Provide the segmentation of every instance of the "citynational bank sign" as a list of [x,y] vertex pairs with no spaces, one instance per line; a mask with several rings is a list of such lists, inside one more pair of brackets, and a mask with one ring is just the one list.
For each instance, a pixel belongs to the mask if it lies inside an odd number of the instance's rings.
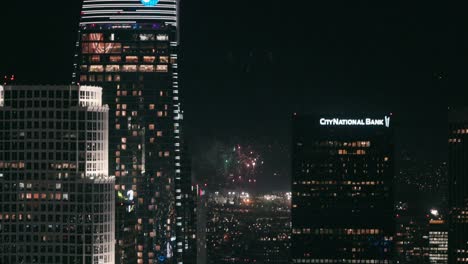
[[390,127],[390,118],[389,116],[385,116],[381,119],[369,118],[358,119],[336,118],[320,118],[319,122],[321,126],[373,126]]

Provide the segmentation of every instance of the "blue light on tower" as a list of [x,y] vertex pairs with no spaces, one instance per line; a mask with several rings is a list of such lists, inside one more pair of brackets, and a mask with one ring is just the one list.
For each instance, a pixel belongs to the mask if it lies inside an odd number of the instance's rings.
[[141,0],[141,3],[146,6],[154,6],[160,1],[158,0]]

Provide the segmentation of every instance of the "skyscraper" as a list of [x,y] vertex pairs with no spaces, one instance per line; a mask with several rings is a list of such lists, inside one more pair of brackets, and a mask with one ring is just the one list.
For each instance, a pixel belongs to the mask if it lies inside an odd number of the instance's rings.
[[75,66],[74,78],[77,83],[103,86],[104,102],[110,106],[110,121],[111,133],[109,143],[109,160],[110,172],[115,175],[117,197],[116,212],[116,263],[182,263],[186,249],[190,249],[188,237],[195,235],[193,229],[187,230],[187,226],[192,226],[189,211],[185,207],[193,203],[191,199],[189,174],[182,166],[186,164],[181,125],[183,117],[180,100],[177,58],[179,42],[178,31],[178,0],[123,0],[119,1],[97,0],[84,0],[81,13],[77,60]]
[[108,107],[101,104],[102,89],[98,87],[71,86],[0,86],[0,263],[9,263],[70,264],[75,263],[114,264],[114,178],[108,175]]
[[394,162],[393,123],[391,123],[391,115],[374,116],[342,115],[304,116],[295,114],[293,118],[292,163],[292,245],[291,253],[292,263],[393,263],[393,241],[395,225],[393,192]]
[[429,253],[429,262],[432,264],[448,264],[448,227],[444,216],[440,215],[439,211],[435,209],[432,209],[430,214],[428,235],[429,243],[428,249]]
[[449,110],[448,152],[449,200],[449,232],[448,237],[449,259],[449,263],[468,263],[468,173],[467,175],[468,167],[468,110],[454,108]]

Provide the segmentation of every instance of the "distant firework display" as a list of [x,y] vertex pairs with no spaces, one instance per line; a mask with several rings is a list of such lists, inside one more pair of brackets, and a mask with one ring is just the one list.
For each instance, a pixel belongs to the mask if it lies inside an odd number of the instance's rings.
[[221,149],[220,157],[223,165],[219,167],[220,171],[219,172],[229,184],[236,184],[245,185],[253,184],[257,182],[256,176],[258,172],[261,168],[264,162],[261,157],[252,147],[248,146],[238,145],[233,146],[233,147],[225,149]]

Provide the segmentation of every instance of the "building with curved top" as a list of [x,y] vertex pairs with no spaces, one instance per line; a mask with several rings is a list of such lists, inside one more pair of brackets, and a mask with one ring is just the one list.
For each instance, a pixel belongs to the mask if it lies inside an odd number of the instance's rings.
[[81,13],[81,19],[80,26],[82,27],[87,25],[100,24],[111,24],[115,25],[120,24],[129,24],[132,26],[138,26],[138,24],[151,23],[160,23],[166,25],[170,25],[177,27],[178,18],[177,14],[178,10],[178,0],[125,0],[121,1],[103,0],[84,0]]
[[116,179],[116,263],[146,264],[151,263],[191,263],[195,258],[191,255],[195,248],[195,235],[193,225],[193,207],[190,170],[183,165],[189,163],[185,156],[182,128],[183,112],[181,108],[178,68],[179,31],[178,26],[178,0],[83,0],[75,67],[73,77],[76,83],[90,85],[98,85],[103,87],[103,100],[110,108],[109,169]]
[[114,222],[114,178],[108,174],[108,107],[102,104],[102,91],[101,87],[71,86],[0,86],[0,263],[72,264],[76,263],[97,264],[113,264],[115,255]]

